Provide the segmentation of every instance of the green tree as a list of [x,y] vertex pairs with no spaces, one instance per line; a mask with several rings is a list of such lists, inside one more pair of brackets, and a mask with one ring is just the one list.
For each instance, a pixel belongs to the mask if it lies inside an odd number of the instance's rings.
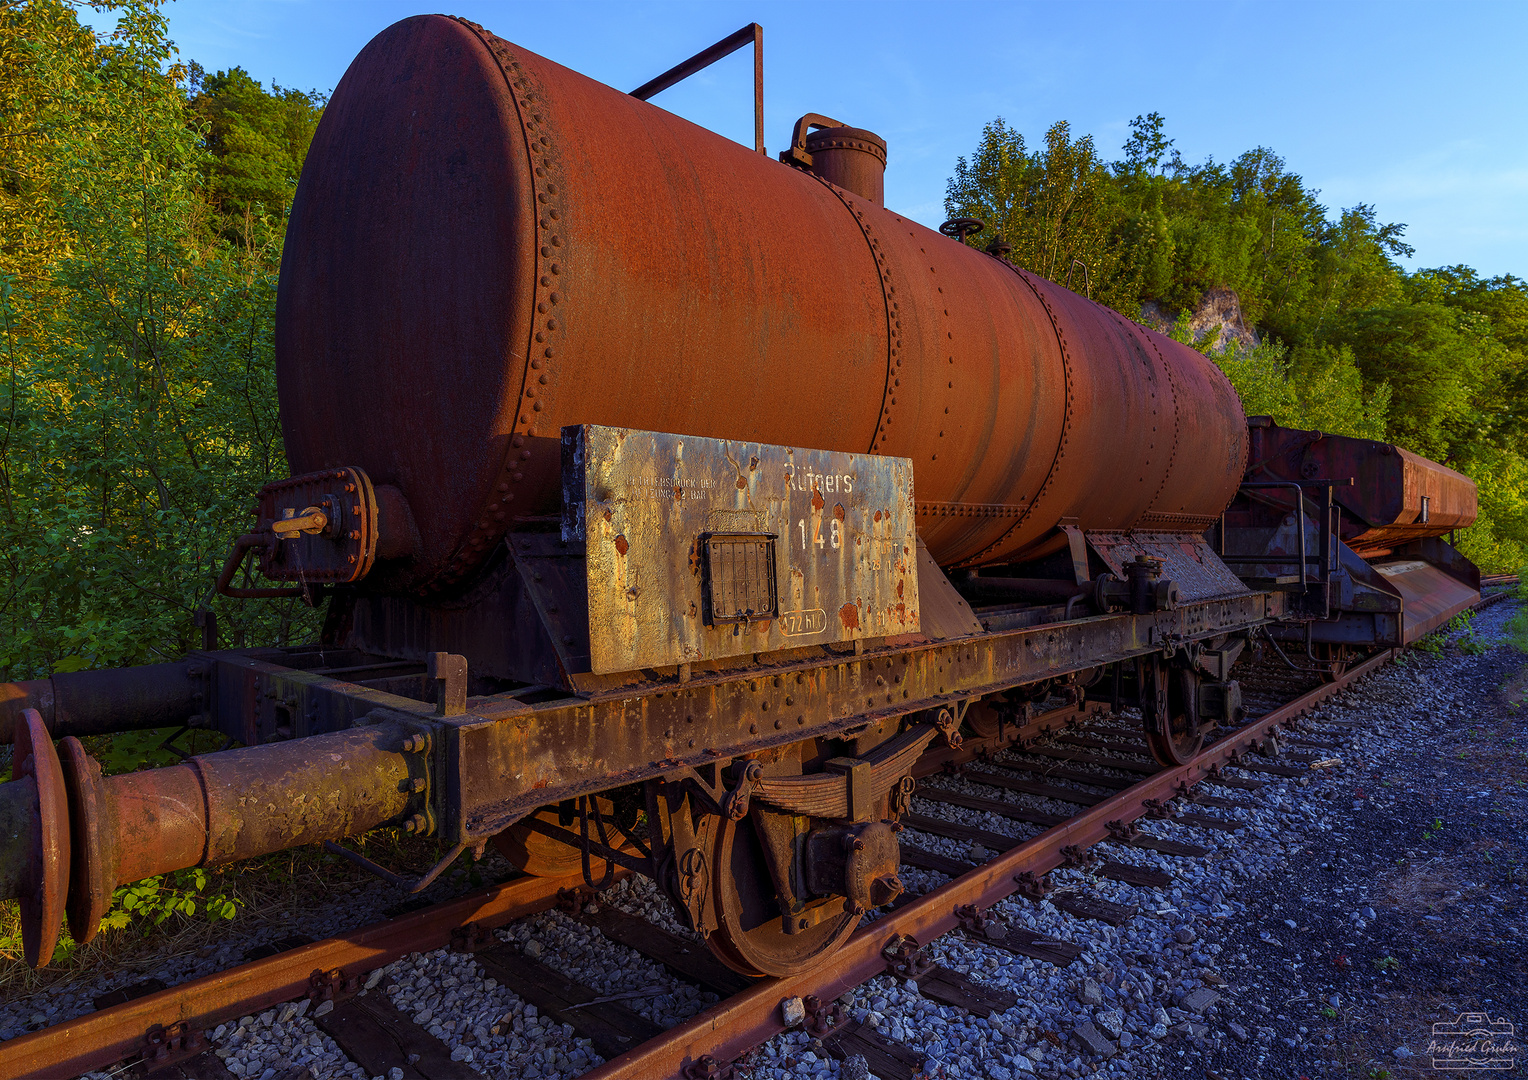
[[[0,608],[0,663],[9,678],[175,657],[196,643],[190,616],[207,598],[230,542],[246,523],[252,494],[269,479],[286,472],[276,422],[271,337],[276,252],[233,246],[217,236],[203,182],[213,165],[179,79],[183,76],[156,5],[138,0],[121,6],[117,30],[104,42],[80,31],[71,10],[51,0],[36,0],[5,12],[22,41],[7,70],[9,96],[29,125],[11,152],[29,186],[19,195],[38,211],[0,224],[0,250],[21,250],[32,236],[48,239],[45,258],[12,259],[0,284],[0,490],[0,565],[5,569]],[[274,643],[312,635],[312,614],[287,602],[226,603],[216,601],[227,643]]]
[[316,90],[304,92],[274,85],[269,93],[240,66],[208,76],[193,62],[186,76],[193,122],[200,129],[207,152],[207,194],[223,216],[222,232],[228,239],[252,246],[271,242],[271,229],[283,229],[304,159],[327,98]]
[[1505,370],[1509,354],[1493,337],[1486,319],[1430,302],[1373,308],[1352,312],[1325,336],[1328,342],[1350,349],[1366,382],[1389,384],[1393,394],[1388,436],[1405,447],[1443,462],[1458,458],[1489,439],[1493,426],[1493,392]]
[[1469,266],[1447,266],[1406,275],[1396,260],[1414,255],[1400,223],[1382,223],[1374,206],[1361,202],[1331,218],[1313,190],[1272,149],[1257,146],[1224,165],[1211,159],[1194,166],[1183,160],[1160,112],[1136,116],[1119,160],[1104,167],[1086,138],[1074,139],[1065,123],[1051,127],[1045,152],[1030,152],[1022,135],[999,119],[985,129],[975,155],[959,160],[947,190],[947,211],[993,223],[1012,244],[1015,262],[1062,283],[1077,258],[1090,267],[1092,295],[1120,311],[1139,313],[1201,351],[1211,351],[1218,336],[1194,342],[1189,323],[1211,290],[1234,290],[1246,321],[1263,342],[1251,348],[1234,346],[1215,356],[1252,413],[1265,413],[1288,425],[1394,441],[1478,478],[1482,513],[1467,548],[1492,569],[1515,569],[1528,546],[1528,503],[1524,503],[1524,445],[1528,443],[1528,284],[1511,275],[1482,280]]
[[984,128],[982,140],[971,159],[960,158],[946,190],[946,209],[950,216],[984,220],[990,230],[971,240],[980,247],[996,234],[1012,245],[1011,260],[1052,280],[1069,281],[1080,291],[1090,288],[1094,298],[1106,303],[1118,302],[1111,287],[1116,275],[1116,251],[1109,232],[1112,219],[1110,174],[1089,136],[1073,140],[1068,123],[1058,122],[1047,131],[1044,150],[1029,151],[1022,136],[1000,118]]

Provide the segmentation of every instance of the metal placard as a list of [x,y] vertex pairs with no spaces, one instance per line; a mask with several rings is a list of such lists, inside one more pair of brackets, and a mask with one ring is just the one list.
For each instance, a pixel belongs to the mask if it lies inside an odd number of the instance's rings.
[[919,618],[911,460],[585,425],[563,428],[563,538],[585,544],[592,671],[600,674],[919,631]]

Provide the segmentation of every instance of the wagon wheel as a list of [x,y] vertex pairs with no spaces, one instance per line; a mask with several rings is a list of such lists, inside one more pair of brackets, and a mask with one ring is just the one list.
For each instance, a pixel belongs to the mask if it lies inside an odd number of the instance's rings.
[[846,911],[844,897],[832,897],[812,903],[800,917],[813,924],[786,934],[773,880],[751,818],[736,822],[724,819],[715,832],[711,879],[719,925],[706,939],[714,953],[731,968],[749,976],[791,976],[813,968],[835,951],[857,926],[860,918]]
[[[995,739],[999,733],[1000,725],[998,708],[992,699],[984,698],[972,703],[965,714],[964,721],[976,737],[982,739]],[[1015,725],[1010,721],[1006,726],[1010,731]]]
[[[580,873],[582,869],[582,854],[579,845],[567,843],[533,830],[524,820],[493,836],[493,842],[498,851],[515,867],[528,875],[540,877],[560,877]],[[608,845],[620,851],[636,851],[631,844],[614,824],[616,809],[611,799],[597,795],[596,800],[600,814],[605,820]],[[554,805],[544,807],[532,814],[531,818],[578,835],[580,827],[576,812],[570,825],[560,824],[559,808]],[[589,869],[596,880],[604,875],[608,865],[607,861],[591,855]],[[591,840],[599,842],[599,832],[590,812],[589,833]]]
[[1354,659],[1354,651],[1351,646],[1345,643],[1328,643],[1318,642],[1312,644],[1312,654],[1321,670],[1320,675],[1323,682],[1334,682],[1344,674]]
[[1203,743],[1203,734],[1197,716],[1198,678],[1190,669],[1170,666],[1158,656],[1138,660],[1137,671],[1141,710],[1147,745],[1153,757],[1163,766],[1170,767],[1186,763],[1197,754]]

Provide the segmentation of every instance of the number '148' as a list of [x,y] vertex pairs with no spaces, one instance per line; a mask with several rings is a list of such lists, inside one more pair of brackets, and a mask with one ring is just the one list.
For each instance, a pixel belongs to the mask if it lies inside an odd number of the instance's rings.
[[[804,518],[797,521],[803,550],[808,550],[812,544],[821,547],[826,543],[822,533],[820,518],[815,523],[809,540],[807,524]],[[834,551],[840,547],[841,539],[841,523],[836,517],[829,519],[830,530],[826,542]]]

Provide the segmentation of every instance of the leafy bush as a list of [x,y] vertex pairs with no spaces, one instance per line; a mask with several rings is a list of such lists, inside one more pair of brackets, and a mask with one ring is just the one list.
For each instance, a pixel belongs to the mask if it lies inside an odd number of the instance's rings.
[[1528,653],[1528,608],[1519,608],[1508,622],[1505,629],[1508,641],[1521,652]]
[[152,877],[118,888],[113,894],[111,911],[102,919],[101,930],[126,928],[137,918],[152,926],[158,926],[173,916],[195,917],[199,913],[209,921],[232,920],[240,901],[221,893],[207,893],[208,873],[200,867]]
[[[60,3],[39,0],[0,11],[0,100],[4,101],[0,196],[0,566],[6,585],[0,604],[0,668],[11,679],[176,658],[198,642],[191,615],[203,604],[257,488],[286,471],[276,416],[272,334],[280,222],[251,233],[243,246],[228,242],[219,209],[206,190],[207,176],[219,176],[218,198],[231,190],[202,136],[209,127],[191,107],[160,11],[143,0],[124,4],[116,33],[100,42]],[[315,615],[287,601],[228,603],[212,599],[228,644],[281,644],[313,637]]]

